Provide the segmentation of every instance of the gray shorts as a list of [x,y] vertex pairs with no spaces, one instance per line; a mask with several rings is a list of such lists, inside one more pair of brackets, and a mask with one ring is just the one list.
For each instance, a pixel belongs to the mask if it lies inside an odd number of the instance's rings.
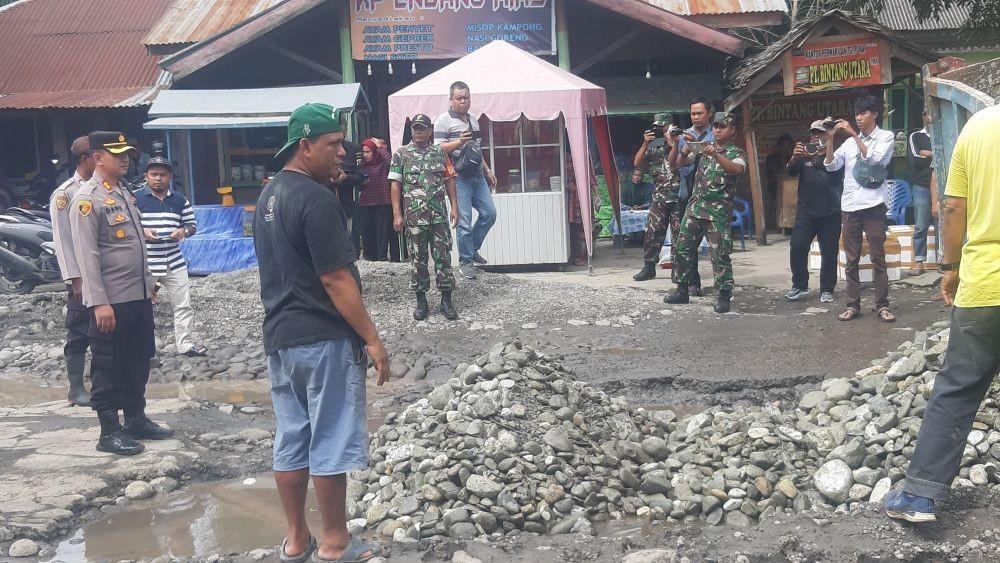
[[295,471],[308,468],[311,475],[330,476],[367,468],[369,439],[366,412],[366,387],[367,355],[363,342],[356,338],[344,338],[284,349],[268,356],[270,386],[277,427],[273,455],[274,471]]

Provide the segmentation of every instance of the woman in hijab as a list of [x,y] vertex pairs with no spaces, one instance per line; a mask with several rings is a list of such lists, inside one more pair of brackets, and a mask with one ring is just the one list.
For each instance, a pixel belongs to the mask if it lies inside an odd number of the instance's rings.
[[367,175],[358,203],[358,213],[362,216],[361,227],[361,239],[364,257],[370,261],[383,261],[390,260],[397,263],[400,259],[399,237],[392,227],[393,215],[390,199],[390,190],[387,178],[390,160],[389,153],[384,140],[373,138],[362,141],[362,172]]

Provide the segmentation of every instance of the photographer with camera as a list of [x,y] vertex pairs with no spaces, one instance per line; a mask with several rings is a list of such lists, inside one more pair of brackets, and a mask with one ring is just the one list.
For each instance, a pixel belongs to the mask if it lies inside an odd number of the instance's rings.
[[645,281],[655,278],[657,265],[661,248],[664,242],[667,230],[675,220],[671,219],[678,214],[680,183],[680,178],[668,161],[669,154],[676,151],[677,140],[681,132],[679,128],[672,125],[669,114],[659,113],[654,115],[652,127],[644,132],[643,141],[634,158],[635,169],[641,172],[647,165],[653,182],[654,188],[646,224],[643,246],[644,264],[642,269],[632,277],[636,281]]
[[809,249],[813,239],[818,238],[821,254],[820,285],[820,302],[832,303],[837,276],[837,259],[841,229],[840,202],[843,190],[843,171],[829,172],[823,164],[826,132],[823,126],[823,120],[817,120],[810,125],[810,143],[796,143],[791,157],[786,166],[787,175],[798,178],[796,220],[793,229],[790,247],[790,265],[792,273],[792,287],[785,298],[794,302],[807,294],[809,281],[808,264]]
[[[884,130],[877,125],[883,115],[884,105],[881,99],[872,95],[864,95],[855,100],[854,107],[857,132],[846,120],[825,120],[823,124],[827,136],[824,165],[828,171],[844,170],[844,188],[841,200],[842,214],[843,246],[846,257],[846,309],[837,317],[842,321],[850,321],[861,315],[861,284],[859,274],[859,263],[866,237],[874,272],[875,300],[874,306],[880,321],[895,322],[896,318],[889,308],[888,291],[888,275],[885,258],[887,195],[888,189],[886,179],[895,144],[895,136],[892,131]],[[836,151],[832,145],[839,130],[849,137]]]

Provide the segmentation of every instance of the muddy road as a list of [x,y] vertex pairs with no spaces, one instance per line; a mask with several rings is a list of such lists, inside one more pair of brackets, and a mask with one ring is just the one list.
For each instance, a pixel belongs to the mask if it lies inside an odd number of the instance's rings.
[[[661,294],[629,289],[599,291],[538,282],[528,284],[491,274],[456,299],[464,318],[456,323],[412,323],[407,293],[390,286],[372,288],[367,299],[381,302],[374,313],[396,362],[396,376],[383,388],[369,387],[370,425],[374,430],[386,416],[421,398],[454,373],[455,366],[475,359],[497,342],[517,341],[561,360],[581,380],[646,408],[669,408],[683,417],[715,405],[757,405],[776,400],[794,401],[829,378],[852,376],[947,314],[943,305],[930,299],[935,289],[894,287],[891,296],[899,323],[880,324],[871,312],[849,324],[835,320],[840,304],[820,304],[816,298],[789,304],[775,291],[745,287],[734,296],[734,315],[712,314],[710,295],[682,308],[663,305]],[[168,375],[150,384],[151,405],[162,404],[155,417],[179,431],[176,442],[144,460],[124,463],[92,454],[97,425],[90,412],[63,406],[65,389],[54,368],[37,369],[38,364],[15,365],[36,352],[55,360],[56,339],[18,332],[24,355],[0,369],[0,533],[0,549],[6,550],[15,538],[30,537],[40,549],[39,561],[151,560],[167,554],[181,560],[278,561],[273,549],[281,540],[281,512],[268,470],[273,422],[266,379],[239,380],[222,370],[206,380]],[[596,526],[597,537],[520,535],[490,543],[479,540],[394,544],[390,561],[451,561],[459,550],[483,561],[621,561],[638,550],[653,550],[632,561],[756,561],[993,560],[1000,537],[1000,499],[986,489],[961,493],[941,523],[923,530],[888,522],[873,506],[840,513],[803,513],[744,528],[625,519]],[[234,299],[225,309],[241,311],[233,319],[205,318],[196,326],[203,335],[227,321],[254,343],[253,325],[260,321]],[[31,296],[24,327],[47,317],[58,318],[59,296]],[[129,498],[124,489],[135,480],[149,483],[167,476],[178,486],[146,498]],[[247,345],[224,338],[205,340],[213,354],[222,354]],[[214,296],[203,282],[194,295],[199,312],[210,311]],[[169,343],[170,317],[159,307],[158,338]],[[99,480],[82,489],[71,482],[80,474]],[[24,310],[16,300],[4,299],[0,305],[15,314]],[[174,369],[190,375],[200,366],[178,363]],[[75,442],[71,452],[57,452],[66,439]],[[254,300],[237,280],[241,299]]]

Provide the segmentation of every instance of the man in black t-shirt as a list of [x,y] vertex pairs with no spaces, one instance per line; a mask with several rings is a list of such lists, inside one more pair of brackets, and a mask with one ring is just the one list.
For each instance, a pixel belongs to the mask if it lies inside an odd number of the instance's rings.
[[[386,555],[379,549],[350,536],[346,526],[346,473],[368,467],[368,436],[365,406],[365,378],[369,354],[376,368],[378,385],[382,385],[389,376],[389,356],[363,303],[355,249],[350,241],[345,211],[334,193],[324,185],[338,170],[344,159],[343,134],[337,110],[325,104],[307,104],[293,111],[288,124],[288,141],[276,156],[287,163],[264,189],[255,208],[254,231],[264,309],[263,336],[277,428],[274,443],[274,473],[286,518],[287,530],[282,546],[281,560],[306,560],[313,551],[322,560],[359,560]],[[309,477],[312,476],[323,521],[338,524],[324,531],[318,544],[306,525],[304,508]]]
[[908,148],[908,161],[915,220],[915,228],[913,240],[914,267],[907,273],[912,276],[922,275],[925,270],[924,264],[927,258],[927,239],[929,227],[932,222],[932,189],[931,178],[933,153],[927,127],[932,121],[926,109],[922,113],[924,126],[921,130],[913,132],[909,137]]

